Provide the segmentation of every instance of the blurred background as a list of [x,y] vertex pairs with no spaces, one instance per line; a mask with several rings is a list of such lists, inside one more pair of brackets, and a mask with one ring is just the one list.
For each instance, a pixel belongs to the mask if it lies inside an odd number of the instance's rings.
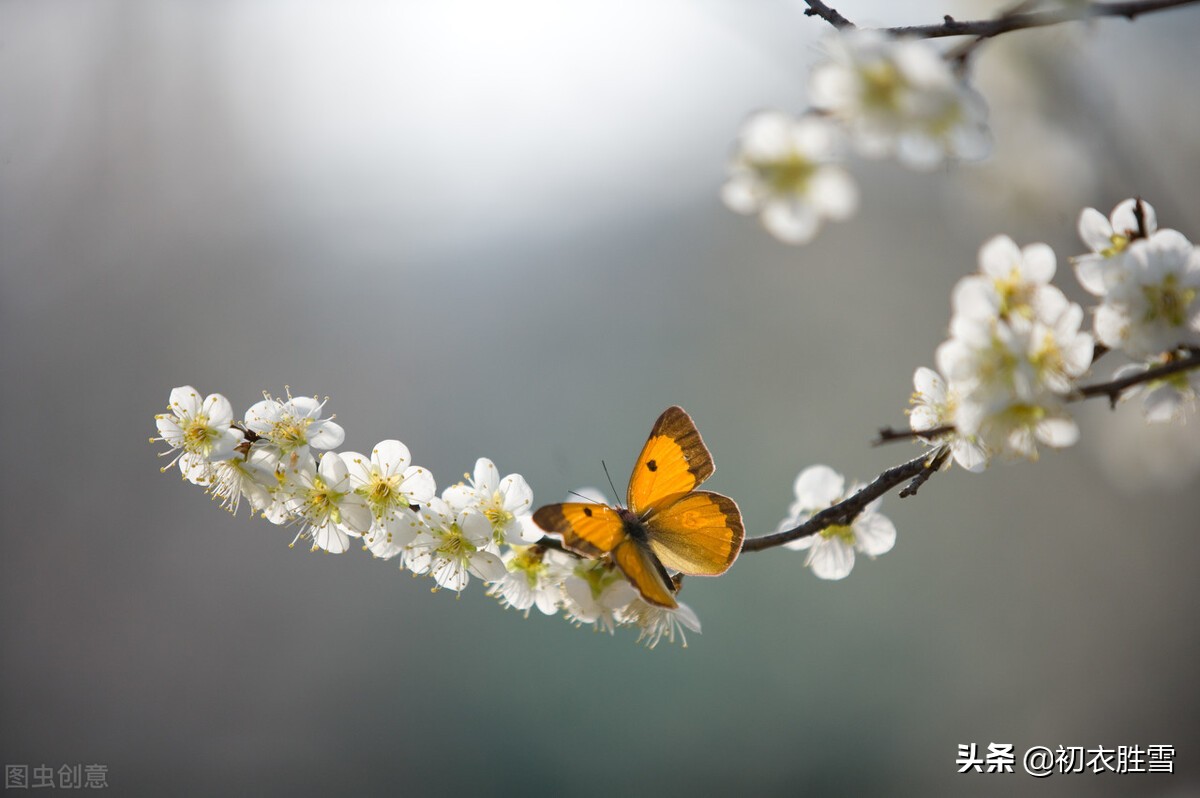
[[[239,415],[264,391],[328,396],[353,450],[398,436],[445,487],[483,455],[528,478],[539,504],[603,481],[602,459],[620,485],[656,414],[674,402],[692,412],[719,466],[710,487],[738,499],[751,534],[771,532],[787,509],[796,472],[820,462],[862,481],[916,454],[915,446],[869,447],[877,426],[903,423],[912,375],[945,336],[952,284],[975,267],[978,245],[997,232],[1055,247],[1063,290],[1082,301],[1068,266],[1078,212],[1140,194],[1157,207],[1161,224],[1200,240],[1200,104],[1195,102],[1200,8],[1008,35],[981,48],[976,71],[995,123],[994,160],[920,175],[890,163],[853,163],[864,200],[855,220],[826,228],[811,247],[790,249],[721,206],[717,193],[739,124],[756,108],[804,109],[806,76],[826,27],[794,0],[599,0],[250,2],[3,0],[0,4],[0,364],[6,405],[0,605],[0,759],[7,764],[106,763],[114,795],[560,794],[1200,795],[1198,423],[1147,428],[1137,407],[1080,406],[1081,444],[1031,463],[937,476],[915,498],[883,502],[900,533],[895,550],[838,583],[820,582],[793,551],[748,554],[721,580],[688,579],[684,596],[705,624],[687,648],[642,649],[627,629],[615,638],[504,610],[474,585],[458,600],[361,553],[326,557],[286,548],[292,532],[224,513],[155,457],[153,418],[177,384],[228,395]],[[957,744],[1176,746],[1176,775],[956,775]],[[999,4],[844,2],[837,8],[860,23],[914,24],[995,13]]]

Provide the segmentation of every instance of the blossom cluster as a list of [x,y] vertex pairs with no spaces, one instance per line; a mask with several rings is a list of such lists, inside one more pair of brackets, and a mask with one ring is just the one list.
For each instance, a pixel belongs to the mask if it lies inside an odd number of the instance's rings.
[[[987,240],[978,253],[978,272],[961,279],[953,289],[950,336],[936,351],[937,370],[921,366],[914,374],[909,427],[930,449],[925,461],[929,468],[959,466],[971,472],[982,472],[993,458],[1037,460],[1040,446],[1059,448],[1075,444],[1080,431],[1068,408],[1072,402],[1085,396],[1078,381],[1091,371],[1095,357],[1112,349],[1135,361],[1116,369],[1115,381],[1187,358],[1179,370],[1114,391],[1123,400],[1142,394],[1146,418],[1154,423],[1181,419],[1200,391],[1200,371],[1191,366],[1200,350],[1200,252],[1178,231],[1158,229],[1154,209],[1142,200],[1128,199],[1107,217],[1092,208],[1082,211],[1077,231],[1090,252],[1071,259],[1082,288],[1100,299],[1087,331],[1084,309],[1051,283],[1056,273],[1056,254],[1045,243],[1020,247],[1006,235]],[[829,525],[814,534],[785,543],[788,548],[808,551],[806,564],[822,579],[842,579],[852,571],[856,552],[873,558],[893,548],[896,528],[879,512],[875,499],[849,523]],[[823,510],[847,500],[860,490],[827,466],[811,466],[795,479],[795,501],[776,531],[793,530]]]
[[[1200,253],[1176,230],[1158,230],[1152,206],[1133,198],[1121,203],[1108,218],[1091,208],[1081,212],[1079,235],[1092,252],[1073,258],[1077,279],[1086,290],[1102,300],[1093,310],[1091,332],[1084,330],[1085,311],[1050,283],[1056,272],[1056,255],[1045,243],[1020,247],[1003,235],[986,242],[979,251],[979,273],[963,278],[953,291],[950,336],[936,351],[937,371],[922,367],[915,372],[910,426],[933,446],[949,446],[953,461],[970,471],[982,471],[992,457],[1037,459],[1039,446],[1058,448],[1074,445],[1080,433],[1067,405],[1078,397],[1079,379],[1090,371],[1095,353],[1114,349],[1137,361],[1116,371],[1117,378],[1171,362],[1200,344]],[[1147,417],[1155,422],[1180,418],[1196,397],[1196,374],[1180,372],[1138,387],[1145,394]]]
[[345,441],[345,431],[332,417],[322,418],[325,403],[309,397],[265,398],[248,409],[242,421],[236,423],[231,403],[221,394],[204,395],[189,385],[171,390],[167,413],[156,415],[157,440],[167,444],[172,466],[235,514],[243,504],[272,523],[297,528],[293,542],[308,540],[311,550],[337,554],[349,552],[353,538],[376,559],[396,561],[401,569],[433,579],[436,589],[462,592],[475,577],[503,605],[528,614],[531,608],[612,633],[618,625],[638,627],[640,641],[652,648],[664,638],[686,644],[684,629],[700,632],[700,620],[685,603],[670,610],[647,604],[610,561],[578,557],[547,536],[532,522],[532,490],[520,474],[502,476],[491,459],[478,458],[473,473],[437,494],[435,478],[427,469],[413,464],[409,449],[398,440],[380,441],[369,454],[337,450]]
[[[1155,211],[1148,203],[1130,199],[1119,204],[1107,218],[1093,208],[1084,210],[1079,221],[1079,235],[1092,252],[1074,259],[1077,278],[1085,290],[1101,300],[1095,311],[1094,332],[1100,344],[1120,351],[1134,361],[1113,374],[1117,379],[1177,360],[1190,348],[1200,347],[1200,252],[1177,230],[1158,228]],[[1177,373],[1139,386],[1148,421],[1167,422],[1180,419],[1195,402],[1200,383],[1195,371]]]
[[895,158],[910,169],[929,170],[950,159],[975,160],[985,157],[991,149],[986,106],[980,95],[959,76],[936,47],[925,40],[896,38],[876,30],[851,29],[833,33],[825,43],[826,60],[814,67],[809,84],[810,111],[799,118],[777,110],[754,114],[744,125],[722,194],[726,206],[738,213],[759,215],[766,230],[785,243],[802,244],[812,240],[824,220],[845,220],[857,210],[858,194],[853,180],[839,164],[848,147],[864,158]]

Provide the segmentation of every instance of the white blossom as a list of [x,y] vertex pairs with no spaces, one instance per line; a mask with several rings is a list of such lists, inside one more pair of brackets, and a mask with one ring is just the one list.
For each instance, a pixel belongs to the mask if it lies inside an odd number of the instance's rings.
[[274,398],[264,393],[264,400],[252,405],[245,414],[245,423],[247,428],[262,438],[258,443],[280,461],[282,467],[292,467],[312,449],[329,450],[342,445],[345,433],[341,426],[328,419],[319,418],[325,403],[309,397],[287,397],[286,401]]
[[268,453],[252,448],[247,455],[236,454],[231,458],[214,464],[210,490],[215,497],[221,499],[221,506],[236,515],[243,498],[248,501],[252,511],[266,511],[275,500],[274,494],[279,485],[273,460]]
[[722,191],[722,198],[728,208],[742,214],[758,213],[765,228],[780,241],[793,244],[808,243],[816,234],[823,220],[846,220],[856,211],[858,202],[857,189],[848,174],[838,166],[839,132],[835,125],[818,117],[794,118],[781,112],[769,111],[756,114],[745,123],[740,134],[738,150],[728,169],[729,177]]
[[179,450],[180,454],[164,470],[174,464],[183,455],[190,455],[188,468],[181,467],[181,471],[191,480],[202,472],[207,475],[206,469],[198,461],[215,462],[229,458],[244,438],[243,431],[232,426],[233,416],[230,402],[221,394],[210,394],[202,399],[198,391],[191,386],[179,386],[170,392],[168,408],[172,412],[155,416],[159,437],[150,440],[162,440],[170,446],[172,451]]
[[1038,442],[1058,449],[1076,443],[1079,429],[1065,408],[1065,397],[1089,367],[1095,346],[1091,336],[1079,330],[1084,315],[1080,306],[1065,301],[1050,323],[1017,317],[1007,322],[956,317],[952,337],[937,349],[938,366],[959,396],[953,421],[960,435],[974,436],[992,453],[1036,459]]
[[444,500],[434,497],[421,511],[421,519],[424,525],[420,532],[405,548],[403,554],[403,566],[418,574],[427,574],[433,578],[438,587],[460,592],[468,585],[471,575],[488,582],[503,578],[506,573],[504,563],[497,553],[493,537],[492,525],[481,513],[470,510],[455,511]]
[[1095,311],[1095,335],[1105,345],[1122,351],[1134,358],[1149,358],[1183,345],[1200,345],[1200,255],[1186,238],[1175,230],[1162,229],[1147,238],[1130,242],[1125,254],[1103,277],[1103,304]]
[[507,572],[500,578],[489,585],[488,594],[499,599],[502,605],[527,613],[535,605],[542,614],[555,615],[563,601],[563,582],[571,573],[577,559],[561,551],[534,546],[512,546],[502,556]]
[[378,443],[373,449],[370,458],[356,452],[344,452],[341,457],[347,462],[352,489],[366,501],[372,513],[372,525],[364,539],[366,546],[377,558],[388,559],[400,553],[403,547],[415,537],[420,527],[418,513],[411,508],[428,503],[436,494],[435,480],[427,469],[410,464],[411,456],[407,447],[398,440],[390,439]]
[[353,492],[346,463],[335,453],[330,452],[323,455],[316,470],[312,469],[310,462],[304,462],[296,468],[287,471],[282,490],[287,496],[287,511],[303,525],[297,539],[308,537],[312,539],[314,551],[318,549],[337,554],[346,552],[349,547],[349,537],[359,537],[371,527],[371,513],[364,499]]
[[1083,287],[1095,296],[1104,297],[1110,288],[1125,276],[1124,257],[1130,244],[1136,239],[1152,235],[1157,229],[1156,211],[1149,203],[1141,202],[1143,221],[1140,225],[1137,219],[1138,199],[1126,199],[1116,206],[1108,218],[1094,208],[1085,208],[1081,213],[1077,227],[1081,240],[1092,250],[1087,254],[1073,258],[1077,278]]
[[1060,290],[1049,284],[1056,271],[1056,256],[1049,246],[1037,242],[1020,249],[1011,238],[1001,235],[986,242],[979,250],[979,274],[962,278],[953,290],[952,303],[955,316],[976,319],[1009,319],[1015,317],[1048,321],[1056,317],[1067,300]]
[[[877,512],[881,500],[876,500],[866,506],[850,525],[832,525],[816,533],[785,544],[788,549],[809,551],[804,565],[812,568],[814,575],[823,579],[838,580],[848,576],[854,566],[856,550],[873,558],[892,550],[896,537],[896,529],[890,520]],[[779,525],[779,532],[796,527],[817,513],[856,493],[859,486],[852,486],[847,492],[844,478],[828,466],[816,465],[807,468],[797,476],[794,486],[796,499],[789,508],[788,515]]]
[[592,624],[596,630],[612,633],[621,621],[621,612],[638,597],[637,590],[629,583],[621,572],[600,560],[584,560],[576,565],[572,574],[564,580],[564,601],[563,606],[566,617],[577,624]]
[[502,478],[493,462],[486,458],[478,458],[473,475],[463,475],[467,482],[453,485],[445,489],[442,498],[455,512],[470,511],[482,514],[491,524],[497,543],[534,543],[545,534],[532,521],[532,491],[521,474],[509,474]]
[[682,647],[687,648],[687,641],[684,627],[698,634],[702,631],[699,618],[689,605],[680,602],[672,609],[651,604],[638,597],[633,600],[621,613],[624,622],[638,626],[639,630],[637,641],[645,644],[647,648],[654,649],[663,637],[673,644],[678,636]]
[[[914,392],[910,400],[913,406],[910,411],[910,429],[919,432],[954,426],[956,410],[959,400],[957,389],[949,387],[941,375],[932,369],[920,366],[913,375]],[[972,435],[965,435],[956,429],[952,431],[921,439],[933,446],[949,445],[952,457],[943,467],[948,468],[951,462],[956,462],[963,468],[972,472],[981,472],[986,468],[989,456],[985,447]]]
[[980,95],[959,79],[938,50],[926,40],[893,38],[879,31],[861,29],[835,33],[825,42],[829,59],[814,68],[810,82],[810,98],[814,106],[835,116],[846,125],[859,153],[868,157],[895,156],[909,168],[931,169],[949,158],[972,160],[983,158],[991,151],[991,140],[986,121],[987,109]]

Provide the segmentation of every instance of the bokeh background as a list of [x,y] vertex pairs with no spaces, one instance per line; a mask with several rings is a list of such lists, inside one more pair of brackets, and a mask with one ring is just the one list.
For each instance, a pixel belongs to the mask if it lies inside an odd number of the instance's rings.
[[[558,794],[1200,795],[1198,424],[1149,429],[1135,408],[1079,407],[1083,441],[1037,462],[935,477],[915,499],[884,501],[900,532],[895,550],[836,584],[817,581],[791,551],[748,554],[721,580],[689,579],[684,596],[705,623],[688,648],[657,648],[503,610],[474,586],[457,600],[356,551],[340,558],[287,549],[291,532],[224,513],[155,458],[153,416],[180,383],[227,395],[240,413],[265,390],[327,395],[355,450],[398,436],[445,486],[484,455],[527,478],[541,502],[602,481],[602,459],[620,484],[654,417],[672,402],[692,412],[719,465],[711,486],[738,499],[753,534],[771,532],[786,510],[797,471],[818,462],[864,480],[917,451],[867,445],[877,426],[903,423],[913,368],[929,364],[946,328],[952,284],[975,267],[978,245],[997,232],[1055,247],[1063,289],[1083,300],[1067,266],[1078,210],[1141,194],[1157,206],[1161,222],[1200,239],[1200,103],[1195,102],[1200,8],[1010,35],[981,49],[977,76],[994,115],[997,155],[986,164],[915,175],[893,164],[855,162],[863,208],[804,249],[787,248],[719,204],[724,165],[741,120],[758,107],[805,108],[805,78],[826,28],[794,0],[295,2],[0,1],[0,353],[7,452],[0,470],[0,759],[7,764],[107,763],[114,795]],[[1176,775],[955,775],[957,744],[1176,746]],[[998,4],[843,2],[839,10],[862,22],[909,24],[992,13]]]

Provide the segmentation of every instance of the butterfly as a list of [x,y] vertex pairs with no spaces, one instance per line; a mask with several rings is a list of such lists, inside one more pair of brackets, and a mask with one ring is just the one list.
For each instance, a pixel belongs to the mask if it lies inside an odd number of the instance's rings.
[[634,467],[627,490],[627,507],[610,507],[602,504],[562,503],[539,507],[532,519],[545,531],[561,535],[565,548],[589,558],[606,557],[617,566],[648,603],[669,608],[676,608],[675,587],[667,569],[690,575],[718,575],[727,571],[740,553],[745,531],[738,505],[730,498],[716,493],[694,490],[715,472],[712,458],[689,414],[674,405],[663,412],[654,425]]

